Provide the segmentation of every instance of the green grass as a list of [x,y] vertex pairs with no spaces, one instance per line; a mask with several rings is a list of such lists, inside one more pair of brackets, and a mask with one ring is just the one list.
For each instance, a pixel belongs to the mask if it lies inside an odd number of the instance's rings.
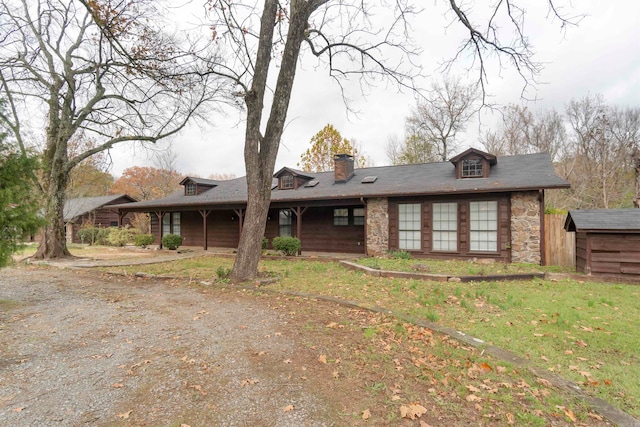
[[[274,289],[291,290],[358,301],[367,306],[380,306],[410,316],[437,322],[454,328],[532,360],[535,364],[576,382],[591,393],[601,397],[636,416],[640,415],[640,307],[640,287],[632,285],[582,282],[571,280],[545,280],[465,283],[435,282],[373,277],[342,268],[339,264],[297,260],[265,260],[260,263],[260,271],[278,273],[280,281],[267,286]],[[126,267],[131,273],[139,271],[155,274],[167,274],[213,280],[218,268],[231,268],[233,259],[204,257],[167,263]],[[365,338],[376,339],[376,329],[363,329]],[[520,267],[497,264],[500,269],[512,270]],[[468,269],[480,266],[462,262]],[[394,265],[403,263],[407,260],[394,260]]]
[[[407,259],[367,257],[356,260],[358,264],[376,269],[384,270],[410,272],[422,272],[430,274],[441,274],[457,276],[480,275],[517,274],[548,272],[568,272],[574,270],[555,266],[541,266],[536,264],[518,263],[509,264],[498,262],[483,264],[477,262],[458,260]],[[425,267],[428,267],[428,271],[424,271]]]

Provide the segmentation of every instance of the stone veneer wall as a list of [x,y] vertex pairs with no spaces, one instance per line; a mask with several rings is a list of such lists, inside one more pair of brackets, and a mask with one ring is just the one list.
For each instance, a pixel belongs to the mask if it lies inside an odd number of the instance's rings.
[[537,191],[512,193],[511,198],[511,248],[512,262],[520,262],[540,264],[542,259],[541,252],[541,229],[540,204]]
[[389,245],[389,229],[388,202],[388,198],[374,198],[367,200],[367,223],[366,250],[367,255],[376,256],[384,254],[388,251]]

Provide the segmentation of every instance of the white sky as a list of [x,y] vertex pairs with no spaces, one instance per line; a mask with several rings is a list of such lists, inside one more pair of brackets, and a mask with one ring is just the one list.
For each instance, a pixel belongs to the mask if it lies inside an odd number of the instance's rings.
[[[609,104],[640,108],[640,2],[629,0],[582,0],[573,2],[574,14],[587,14],[578,27],[573,27],[562,33],[557,22],[546,21],[546,2],[537,0],[535,8],[545,4],[539,11],[530,10],[525,30],[537,54],[535,60],[546,64],[538,79],[542,84],[526,95],[539,101],[526,103],[532,109],[555,108],[561,112],[568,101],[592,94],[602,94]],[[342,100],[338,86],[328,77],[325,68],[314,69],[314,60],[310,55],[302,58],[296,77],[285,130],[276,165],[276,170],[284,166],[296,167],[312,136],[330,122],[344,137],[355,140],[376,166],[388,165],[385,150],[389,137],[395,134],[401,139],[404,135],[404,120],[415,103],[413,94],[401,93],[390,85],[381,85],[365,98],[358,95],[349,106],[360,112],[357,116],[348,113]],[[227,116],[214,117],[209,127],[192,126],[171,140],[172,148],[177,155],[177,169],[185,175],[194,173],[204,177],[214,173],[245,175],[243,156],[244,126],[242,112],[230,111]],[[439,78],[438,64],[452,56],[459,41],[454,27],[444,30],[448,20],[441,15],[442,5],[433,0],[425,6],[430,16],[420,17],[416,39],[425,51],[421,58],[424,69],[434,78]],[[488,90],[493,103],[504,104],[521,102],[522,81],[510,70],[490,73]],[[132,166],[154,165],[149,153],[139,147],[128,145],[111,150],[113,162],[112,174],[119,176],[125,168]],[[468,125],[468,133],[461,138],[466,146],[482,147],[476,142],[479,125],[477,121]],[[488,117],[482,119],[482,126],[490,126],[494,119]],[[166,148],[168,143],[160,143],[158,149]]]

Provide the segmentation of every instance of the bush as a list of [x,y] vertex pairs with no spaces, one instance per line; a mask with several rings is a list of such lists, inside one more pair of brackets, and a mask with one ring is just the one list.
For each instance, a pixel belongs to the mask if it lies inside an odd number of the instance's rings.
[[97,243],[98,236],[100,232],[101,228],[91,227],[87,227],[79,230],[77,236],[83,244],[85,243],[91,245],[93,245]]
[[109,244],[108,239],[108,237],[110,233],[110,229],[108,228],[98,228],[98,232],[96,237],[95,244],[100,245],[107,245]]
[[182,236],[177,235],[173,234],[168,234],[162,237],[162,245],[166,248],[171,250],[175,250],[176,249],[181,245],[183,240]]
[[263,236],[262,245],[262,250],[266,250],[268,248],[268,244],[269,242],[268,238],[264,237]]
[[137,234],[133,236],[133,240],[135,245],[140,247],[145,248],[149,245],[153,244],[155,240],[154,236],[150,234]]
[[228,279],[230,275],[232,270],[230,268],[222,267],[224,266],[219,266],[216,270],[216,274],[218,278],[218,279],[222,280],[224,279]]
[[408,252],[403,250],[398,250],[400,251],[394,251],[390,252],[390,254],[391,258],[396,259],[400,259],[407,260],[412,258],[412,254]]
[[108,230],[108,234],[106,238],[108,244],[120,247],[125,245],[133,240],[133,234],[132,230],[128,227],[110,227]]
[[301,248],[301,243],[300,239],[293,237],[275,237],[272,241],[273,246],[275,250],[281,251],[285,255],[290,256],[294,256],[298,253]]

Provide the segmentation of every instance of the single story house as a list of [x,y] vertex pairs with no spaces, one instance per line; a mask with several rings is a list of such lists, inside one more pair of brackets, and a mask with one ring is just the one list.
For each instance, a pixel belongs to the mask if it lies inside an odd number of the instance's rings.
[[137,200],[125,194],[112,195],[93,197],[76,198],[67,200],[64,205],[63,214],[66,230],[66,237],[67,243],[81,243],[78,237],[78,231],[81,227],[89,225],[96,227],[106,227],[128,225],[130,221],[126,212],[120,211],[112,206],[135,202]]
[[640,209],[636,208],[622,209],[575,210],[569,212],[565,222],[565,230],[569,232],[575,232],[576,244],[576,270],[583,273],[640,275]]
[[[345,252],[378,255],[394,250],[406,250],[418,257],[452,259],[491,258],[506,262],[543,263],[544,189],[569,188],[569,183],[555,175],[549,154],[539,154],[499,157],[471,148],[446,162],[354,169],[354,159],[348,155],[336,155],[334,172],[307,172],[285,167],[274,173],[272,197],[265,235],[269,239],[278,236],[295,236],[301,239],[303,251]],[[207,248],[211,246],[237,248],[246,206],[247,191],[245,177],[224,181],[187,177],[181,183],[184,189],[165,198],[116,206],[122,212],[151,212],[152,228],[157,244],[166,233],[180,234],[184,238],[183,245]]]

